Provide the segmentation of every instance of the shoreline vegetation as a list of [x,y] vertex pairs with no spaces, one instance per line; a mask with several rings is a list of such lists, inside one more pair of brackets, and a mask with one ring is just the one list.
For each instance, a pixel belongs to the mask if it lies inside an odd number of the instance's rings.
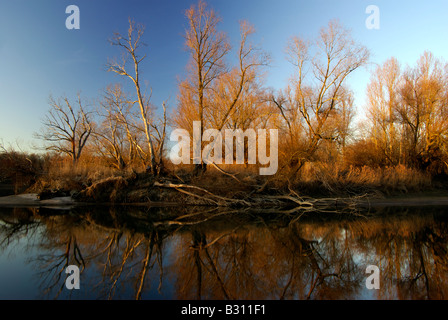
[[443,178],[433,177],[420,171],[401,166],[381,168],[346,166],[342,164],[306,163],[294,177],[287,168],[283,168],[274,176],[259,176],[257,165],[239,165],[223,167],[219,170],[211,167],[199,175],[193,174],[194,166],[166,166],[164,174],[157,176],[147,172],[144,168],[134,168],[126,170],[116,170],[104,165],[92,158],[83,161],[74,166],[70,160],[57,157],[45,159],[34,156],[41,160],[39,170],[19,170],[21,161],[24,166],[30,165],[31,155],[15,153],[16,163],[15,181],[11,181],[9,192],[0,197],[0,206],[29,206],[59,208],[68,208],[81,205],[123,205],[156,207],[165,206],[191,206],[257,210],[285,212],[290,214],[308,212],[335,212],[355,215],[367,211],[371,208],[389,206],[431,206],[448,205],[448,192]]

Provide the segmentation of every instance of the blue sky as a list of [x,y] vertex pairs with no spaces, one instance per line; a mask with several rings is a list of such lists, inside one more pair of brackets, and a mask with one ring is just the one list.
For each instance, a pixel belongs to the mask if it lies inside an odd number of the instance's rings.
[[[63,95],[74,97],[78,93],[93,103],[107,85],[122,80],[114,74],[106,72],[107,59],[120,55],[107,41],[114,32],[126,32],[129,16],[146,26],[145,38],[147,59],[142,67],[144,81],[153,91],[152,102],[158,106],[166,99],[169,108],[176,108],[177,79],[182,79],[188,59],[188,54],[184,49],[185,10],[198,1],[184,0],[109,1],[101,0],[1,0],[0,8],[0,141],[15,146],[17,141],[25,151],[41,143],[33,138],[33,133],[42,129],[41,120],[49,109],[48,100],[50,94],[57,98]],[[388,58],[395,55],[403,65],[413,64],[425,50],[432,51],[436,56],[444,59],[448,52],[446,37],[448,30],[448,0],[419,1],[347,0],[319,0],[315,1],[287,0],[208,0],[208,4],[218,12],[222,19],[221,30],[227,33],[233,44],[238,45],[238,20],[246,19],[255,26],[257,32],[255,41],[261,44],[264,50],[270,53],[273,60],[268,72],[266,85],[278,89],[284,87],[293,70],[285,58],[284,50],[287,40],[294,35],[314,37],[322,26],[326,26],[331,19],[337,18],[345,27],[350,28],[355,39],[370,49],[372,65],[383,62]],[[355,103],[362,114],[366,87],[369,81],[369,68],[354,72],[348,83],[355,94]],[[69,30],[65,27],[66,7],[73,4],[80,8],[80,30]],[[365,12],[367,5],[376,5],[380,10],[380,30],[369,30],[364,25],[368,16]]]

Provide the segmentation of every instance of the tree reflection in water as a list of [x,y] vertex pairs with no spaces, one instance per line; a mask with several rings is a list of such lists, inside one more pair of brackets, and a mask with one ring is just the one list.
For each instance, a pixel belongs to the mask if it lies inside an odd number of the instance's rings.
[[0,209],[0,255],[23,237],[27,237],[29,246],[38,246],[43,253],[30,257],[29,261],[39,273],[42,294],[57,299],[65,289],[65,268],[72,263],[80,267],[82,284],[93,297],[100,299],[136,298],[197,299],[364,299],[365,293],[366,265],[373,264],[380,268],[380,290],[373,291],[376,299],[446,299],[448,286],[447,231],[447,220],[441,215],[443,208],[421,214],[404,209],[384,213],[367,218],[344,219],[336,214],[316,217],[304,216],[299,218],[252,212],[230,212],[190,208],[181,214],[178,208],[162,208],[113,207],[109,208],[75,208],[70,213],[41,209]]

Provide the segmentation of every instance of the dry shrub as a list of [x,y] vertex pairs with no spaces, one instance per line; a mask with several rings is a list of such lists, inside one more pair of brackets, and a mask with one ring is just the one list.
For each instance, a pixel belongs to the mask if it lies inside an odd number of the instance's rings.
[[423,172],[400,165],[392,167],[386,167],[352,166],[337,162],[330,164],[326,162],[307,162],[299,169],[285,167],[273,176],[260,176],[258,171],[259,167],[251,165],[220,165],[220,168],[236,176],[234,178],[221,172],[217,169],[209,165],[206,172],[195,176],[191,174],[193,166],[179,168],[175,175],[181,178],[183,183],[195,185],[206,189],[216,194],[234,198],[243,197],[268,181],[268,185],[263,192],[267,194],[282,194],[289,193],[293,188],[298,194],[316,197],[323,196],[352,196],[368,194],[372,196],[382,196],[424,191],[432,186],[431,177]]
[[383,152],[379,149],[373,141],[369,140],[360,140],[351,145],[347,146],[345,151],[344,158],[345,164],[360,167],[366,166],[370,167],[385,166],[387,163],[387,159],[383,156]]
[[249,166],[239,165],[219,165],[220,169],[224,170],[227,174],[220,171],[216,168],[209,165],[204,173],[191,177],[189,183],[206,189],[211,192],[229,197],[233,197],[238,198],[243,196],[250,192],[252,183],[256,183],[253,179],[256,175],[253,173],[254,169]]
[[119,173],[110,167],[104,166],[101,162],[91,158],[80,162],[75,166],[70,159],[62,157],[56,156],[47,161],[44,169],[44,173],[35,184],[27,192],[41,192],[45,190],[79,191],[96,182],[109,177],[115,176]]
[[17,194],[22,192],[32,185],[41,174],[45,160],[43,156],[36,154],[29,154],[12,150],[0,149],[0,187],[6,194],[4,195]]
[[126,193],[125,191],[128,185],[128,181],[123,177],[109,177],[102,180],[96,182],[84,190],[79,193],[76,197],[77,200],[83,202],[96,202],[111,203],[126,202]]
[[423,191],[431,187],[431,176],[415,169],[408,168],[402,165],[392,167],[376,168],[365,166],[360,167],[348,166],[341,164],[332,164],[315,162],[305,164],[295,178],[294,186],[303,193],[309,194],[332,195],[342,195],[377,194],[389,195]]

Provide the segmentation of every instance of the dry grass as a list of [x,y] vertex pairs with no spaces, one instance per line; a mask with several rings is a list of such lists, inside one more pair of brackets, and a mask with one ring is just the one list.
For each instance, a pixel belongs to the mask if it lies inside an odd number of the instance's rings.
[[376,168],[365,166],[361,167],[347,166],[340,164],[314,163],[306,163],[294,179],[297,188],[320,193],[336,195],[343,194],[361,194],[365,193],[390,195],[424,191],[432,186],[431,180],[430,176],[417,170],[400,165],[394,167]]
[[70,159],[58,158],[54,158],[48,161],[43,173],[36,183],[27,191],[38,192],[46,190],[80,191],[98,182],[109,178],[127,176],[132,169],[122,172],[105,165],[101,160],[89,157],[90,158],[82,159],[75,167]]
[[235,176],[225,175],[209,165],[206,172],[197,176],[192,176],[193,166],[187,166],[180,168],[170,168],[173,175],[183,179],[182,183],[189,183],[209,190],[218,194],[230,196],[252,191],[269,180],[264,192],[280,194],[289,193],[291,189],[302,195],[313,196],[351,196],[367,194],[371,196],[386,196],[426,191],[433,187],[431,176],[418,170],[399,165],[394,167],[384,167],[350,166],[340,163],[329,164],[322,162],[308,162],[298,171],[290,169],[279,170],[275,176],[260,176],[256,165],[223,165],[219,167]]
[[[421,172],[401,165],[394,167],[374,168],[367,166],[350,166],[339,163],[311,162],[305,163],[299,171],[292,169],[283,168],[272,176],[259,176],[259,165],[219,165],[220,170],[210,165],[205,172],[198,175],[193,174],[194,165],[173,166],[168,160],[165,168],[168,175],[163,178],[169,182],[189,184],[203,188],[215,194],[235,199],[242,199],[262,186],[263,194],[289,194],[293,189],[297,194],[314,197],[329,196],[355,196],[367,194],[373,196],[384,196],[425,191],[432,187],[431,176]],[[44,172],[29,192],[38,192],[49,190],[81,191],[96,186],[93,190],[103,190],[105,194],[122,188],[126,185],[125,181],[136,174],[144,172],[144,168],[129,168],[125,171],[120,171],[110,167],[99,159],[87,157],[75,166],[67,159],[55,157],[47,161]],[[140,200],[148,196],[151,186],[141,182],[135,182],[125,188],[127,193],[134,199],[134,192]],[[151,200],[163,201],[164,196],[160,191],[158,195],[151,195]],[[114,199],[120,199],[121,195],[117,194]]]
[[188,183],[208,190],[216,194],[231,198],[241,198],[266,184],[263,188],[263,194],[275,195],[284,194],[289,194],[292,190],[301,196],[322,197],[345,197],[365,195],[376,197],[399,195],[427,191],[433,187],[431,176],[415,169],[411,169],[401,165],[393,167],[378,167],[374,168],[366,166],[361,167],[345,165],[341,163],[330,164],[322,162],[308,162],[298,171],[291,169],[284,169],[272,176],[260,176],[256,165],[245,166],[229,165],[219,167],[232,175],[226,175],[211,166],[207,166],[207,171],[197,176],[192,175],[193,166],[175,169],[171,168],[173,176],[180,178],[182,183]]

